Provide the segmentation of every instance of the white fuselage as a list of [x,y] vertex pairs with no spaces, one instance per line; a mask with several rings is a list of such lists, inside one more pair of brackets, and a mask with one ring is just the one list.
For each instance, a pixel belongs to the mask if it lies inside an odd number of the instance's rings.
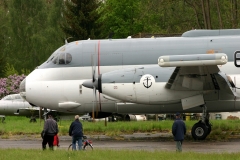
[[[136,68],[157,66],[158,57],[162,55],[167,55],[205,54],[211,52],[216,53],[220,51],[227,54],[229,58],[229,62],[225,65],[219,67],[220,70],[228,75],[233,79],[236,86],[240,87],[240,73],[238,68],[233,64],[233,55],[236,50],[240,49],[240,36],[220,36],[218,37],[200,37],[188,38],[184,37],[170,38],[128,40],[94,40],[73,42],[62,47],[55,51],[53,55],[43,64],[28,75],[24,82],[25,94],[26,100],[37,106],[65,112],[84,113],[88,113],[92,111],[95,101],[93,90],[82,86],[83,81],[92,80],[94,64],[96,65],[97,74],[101,74],[126,68]],[[97,102],[100,103],[98,107],[94,107],[95,112],[97,110],[104,112],[127,113],[139,114],[137,113],[158,113],[183,112],[183,109],[180,102],[183,98],[197,94],[200,91],[188,92],[169,90],[164,87],[174,71],[175,67],[163,68],[159,68],[158,75],[158,80],[154,83],[155,87],[151,91],[145,92],[139,87],[135,88],[140,82],[136,82],[134,86],[131,82],[109,85],[104,86],[106,91],[109,86],[109,91],[106,95],[97,93]],[[235,111],[240,110],[240,106],[237,98],[230,97],[224,98],[208,98],[216,96],[211,90],[205,99],[209,112]],[[69,56],[68,53],[72,54],[71,63],[65,65],[59,65],[53,60],[61,54],[66,57]],[[195,107],[184,112],[201,112],[203,110],[199,107]],[[169,95],[175,94],[175,99],[169,100]],[[114,87],[119,88],[118,92],[114,93]],[[118,96],[124,95],[123,98]],[[62,108],[60,104],[64,104]],[[240,94],[238,90],[235,91]]]
[[[23,99],[21,99],[20,95],[16,94],[12,94],[14,95],[9,95],[0,100],[0,115],[7,115],[11,116],[15,115],[24,116],[29,116],[36,115],[37,112],[37,116],[39,111],[35,112],[37,110],[35,109],[39,109],[39,107],[32,107],[28,102]],[[15,95],[16,96],[20,97],[17,99],[15,99]]]

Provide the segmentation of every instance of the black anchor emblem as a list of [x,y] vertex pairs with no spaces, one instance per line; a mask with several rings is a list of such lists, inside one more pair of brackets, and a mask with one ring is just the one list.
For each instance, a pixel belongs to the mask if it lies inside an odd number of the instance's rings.
[[[143,83],[144,87],[149,88],[152,86],[152,82],[149,84],[150,79],[151,81],[150,76],[147,77],[143,80],[147,82],[145,83],[144,81]],[[147,84],[146,85],[146,83],[147,83]]]

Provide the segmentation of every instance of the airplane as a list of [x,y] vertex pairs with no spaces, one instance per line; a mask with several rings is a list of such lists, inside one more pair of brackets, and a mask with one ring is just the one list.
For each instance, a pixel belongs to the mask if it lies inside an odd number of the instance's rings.
[[39,115],[39,107],[36,107],[32,106],[25,100],[19,95],[21,94],[11,94],[4,97],[0,100],[0,113],[2,118],[2,122],[4,122],[5,118],[6,115],[11,116],[22,116],[31,117],[31,122],[34,121],[35,118],[34,117]]
[[[66,113],[61,113],[57,111],[53,110],[46,109],[30,105],[27,101],[20,96],[20,94],[11,94],[4,97],[0,100],[0,118],[2,118],[2,122],[4,122],[5,118],[5,116],[25,116],[30,118],[30,122],[36,122],[36,118],[39,117],[39,114],[43,113],[43,117],[44,115],[45,114],[51,112],[55,118],[60,118],[63,116],[73,116],[73,114],[68,112]],[[41,113],[39,113],[39,110],[41,110]]]
[[179,37],[141,38],[90,40],[82,40],[66,43],[55,51],[47,60],[28,75],[20,84],[20,95],[33,105],[44,107],[58,111],[84,113],[89,113],[97,118],[110,116],[112,113],[123,114],[150,114],[173,113],[179,112],[184,113],[197,113],[202,112],[202,119],[198,122],[194,124],[191,130],[192,138],[200,140],[204,140],[211,131],[211,126],[208,116],[210,112],[225,112],[240,111],[239,91],[238,84],[240,84],[239,70],[240,52],[240,29],[224,29],[222,30],[191,30],[184,33]]

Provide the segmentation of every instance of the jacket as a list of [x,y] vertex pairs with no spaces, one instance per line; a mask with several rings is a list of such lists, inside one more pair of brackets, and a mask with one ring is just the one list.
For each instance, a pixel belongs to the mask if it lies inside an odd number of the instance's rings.
[[52,135],[53,136],[57,134],[58,132],[58,127],[57,123],[54,119],[50,118],[45,121],[45,122],[43,131],[45,135]]
[[184,140],[184,136],[186,133],[186,127],[184,121],[179,118],[177,118],[174,122],[172,126],[172,133],[174,137],[174,140],[177,141],[182,141]]
[[83,132],[82,123],[77,119],[71,123],[69,130],[69,136],[78,137],[83,137]]

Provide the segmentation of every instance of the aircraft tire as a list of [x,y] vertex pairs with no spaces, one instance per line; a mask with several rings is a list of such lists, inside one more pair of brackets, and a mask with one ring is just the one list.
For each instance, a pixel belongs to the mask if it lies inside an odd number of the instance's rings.
[[201,123],[196,123],[192,128],[191,132],[192,136],[195,140],[204,140],[207,136],[209,133],[208,128],[205,124]]

